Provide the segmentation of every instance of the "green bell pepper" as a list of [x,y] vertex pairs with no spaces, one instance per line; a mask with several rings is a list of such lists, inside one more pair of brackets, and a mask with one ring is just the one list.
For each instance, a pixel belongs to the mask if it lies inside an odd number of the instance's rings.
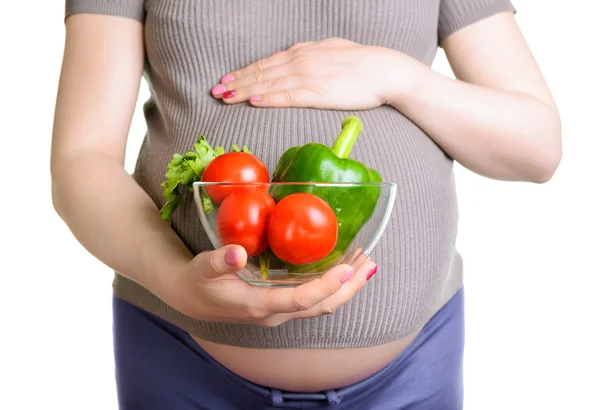
[[321,185],[292,186],[272,185],[270,192],[276,202],[288,195],[298,192],[310,193],[318,196],[328,203],[335,213],[338,221],[338,239],[333,251],[324,259],[309,265],[295,266],[288,265],[288,271],[298,273],[324,269],[338,262],[344,255],[357,234],[372,215],[379,199],[380,185],[371,183],[382,182],[382,176],[375,170],[369,168],[361,162],[348,158],[353,146],[362,130],[362,122],[356,116],[349,116],[342,121],[342,130],[332,147],[318,143],[310,143],[288,149],[279,160],[272,179],[275,182],[358,183],[354,186],[330,187]]

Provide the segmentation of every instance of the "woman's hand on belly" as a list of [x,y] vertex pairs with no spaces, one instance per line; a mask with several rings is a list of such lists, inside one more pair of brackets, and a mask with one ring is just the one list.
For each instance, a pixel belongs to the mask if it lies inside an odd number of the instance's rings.
[[292,319],[307,318],[333,313],[338,308],[352,298],[365,284],[371,271],[377,266],[368,258],[354,271],[350,265],[338,265],[318,278],[294,288],[268,288],[249,285],[235,273],[246,264],[247,256],[243,247],[232,245],[213,251],[206,251],[196,256],[191,262],[177,270],[173,274],[160,276],[162,282],[153,287],[154,292],[169,305],[187,315],[197,319],[224,322],[256,324],[271,327],[280,325]]
[[279,52],[222,77],[221,83],[213,88],[212,93],[215,98],[222,99],[225,103],[232,104],[248,101],[256,107],[308,107],[322,109],[347,110],[366,110],[385,104],[390,90],[390,84],[397,83],[406,73],[398,70],[400,59],[409,67],[411,58],[397,51],[382,47],[361,45],[351,41],[339,38],[331,38],[322,41],[299,43],[287,50]]
[[399,51],[382,47],[361,45],[345,39],[335,38],[297,44],[222,77],[221,82],[212,89],[213,96],[231,104],[249,101],[254,107],[301,107],[340,110],[367,110],[387,103],[418,126],[452,158],[474,172],[494,179],[543,183],[552,177],[562,158],[561,121],[554,99],[516,23],[513,11],[493,15],[459,30],[443,40],[442,45],[456,78],[451,78],[436,72],[429,66]]

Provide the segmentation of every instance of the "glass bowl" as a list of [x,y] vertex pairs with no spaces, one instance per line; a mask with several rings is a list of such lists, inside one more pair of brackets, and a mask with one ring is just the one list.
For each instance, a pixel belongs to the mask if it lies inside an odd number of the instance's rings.
[[[344,263],[359,267],[373,250],[387,226],[396,198],[396,183],[386,182],[350,183],[286,182],[259,183],[196,182],[193,186],[194,199],[203,228],[213,246],[218,248],[224,245],[233,244],[244,246],[248,253],[247,264],[238,273],[241,278],[253,285],[277,287],[294,287],[314,279],[337,265]],[[246,198],[254,198],[254,210],[249,204],[253,201]]]

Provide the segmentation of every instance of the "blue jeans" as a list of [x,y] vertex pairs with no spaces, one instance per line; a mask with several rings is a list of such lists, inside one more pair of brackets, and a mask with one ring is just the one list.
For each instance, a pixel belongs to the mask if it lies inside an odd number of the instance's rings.
[[334,408],[331,410],[461,410],[463,402],[462,366],[464,339],[464,297],[462,288],[445,306],[432,317],[405,351],[379,372],[360,382],[340,389],[311,394],[286,392],[255,384],[238,376],[215,361],[184,331],[161,319],[116,297],[113,301],[114,327],[114,342],[119,410],[267,410],[279,408]]

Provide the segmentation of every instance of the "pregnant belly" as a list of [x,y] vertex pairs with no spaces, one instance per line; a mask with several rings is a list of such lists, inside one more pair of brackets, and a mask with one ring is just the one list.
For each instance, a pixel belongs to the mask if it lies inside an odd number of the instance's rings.
[[238,375],[256,384],[292,392],[316,392],[344,387],[365,379],[382,369],[404,351],[418,333],[417,332],[400,340],[390,343],[376,346],[357,348],[299,349],[253,349],[228,346],[205,341],[192,336],[197,343],[219,363]]

